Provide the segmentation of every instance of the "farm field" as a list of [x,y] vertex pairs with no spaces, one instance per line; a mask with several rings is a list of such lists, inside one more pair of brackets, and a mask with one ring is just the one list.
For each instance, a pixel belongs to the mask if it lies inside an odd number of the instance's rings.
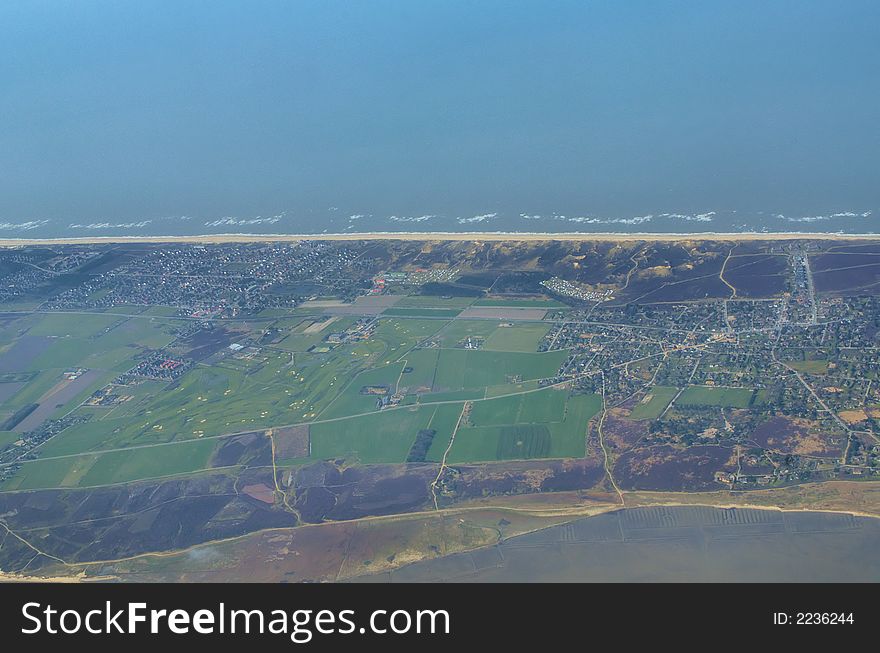
[[502,353],[480,350],[443,349],[439,357],[434,385],[437,390],[458,390],[478,388],[507,383],[553,377],[567,355],[565,351],[538,353],[506,352]]
[[806,360],[804,361],[795,361],[787,363],[789,366],[799,371],[806,373],[818,375],[824,374],[828,371],[829,361],[825,360]]
[[539,344],[550,329],[550,324],[524,324],[515,326],[500,326],[488,336],[482,348],[488,350],[522,352],[536,352]]
[[601,409],[601,398],[595,395],[578,395],[568,396],[566,391],[550,388],[536,392],[473,403],[468,426],[459,427],[448,460],[453,463],[581,456],[585,454],[586,438],[589,421]]
[[405,461],[419,430],[432,428],[438,430],[434,438],[448,440],[455,425],[450,416],[454,414],[456,419],[461,409],[460,405],[416,406],[394,409],[332,422],[321,422],[311,426],[312,459],[332,459],[343,458],[350,462],[369,463],[400,463]]
[[427,307],[400,308],[394,307],[385,310],[382,315],[389,316],[418,317],[441,318],[451,318],[457,316],[461,311],[454,308],[439,308]]
[[2,486],[4,490],[21,490],[47,488],[90,487],[189,473],[205,469],[216,443],[208,439],[174,445],[173,456],[169,456],[168,447],[157,447],[116,451],[102,454],[86,454],[54,459],[47,458],[22,465],[22,473]]
[[412,294],[403,297],[395,304],[395,308],[408,308],[415,307],[445,309],[462,309],[472,304],[475,300],[470,297],[443,297],[427,295],[418,295]]
[[565,304],[556,300],[542,299],[514,298],[488,298],[486,299],[480,299],[473,303],[474,306],[485,307],[509,307],[532,308],[565,309],[569,307]]
[[678,388],[666,386],[655,386],[649,390],[643,399],[630,413],[630,418],[637,420],[656,419],[669,404],[678,392]]
[[687,406],[713,406],[737,408],[747,408],[750,404],[755,393],[754,390],[744,388],[726,387],[688,386],[675,403]]
[[[506,395],[537,387],[531,384],[556,374],[566,352],[537,353],[537,347],[550,325],[525,323],[509,326],[488,320],[454,320],[454,315],[472,299],[411,296],[400,309],[403,315],[379,318],[368,339],[326,347],[327,336],[357,327],[355,316],[292,315],[289,311],[263,312],[263,322],[239,325],[236,332],[216,342],[252,341],[257,329],[273,329],[270,346],[205,350],[206,338],[194,342],[174,335],[183,327],[164,311],[153,310],[141,317],[128,318],[95,313],[74,322],[56,315],[35,315],[19,323],[20,335],[5,331],[7,344],[0,351],[0,362],[8,374],[24,374],[29,382],[11,387],[3,402],[3,416],[30,410],[22,422],[26,428],[36,427],[49,416],[73,415],[74,422],[36,447],[42,460],[29,462],[3,486],[9,489],[92,486],[209,469],[216,436],[313,421],[310,459],[347,458],[364,464],[404,461],[419,430],[436,431],[426,459],[443,455],[465,400],[483,399],[489,393],[502,396],[492,407],[475,411],[476,420],[485,426],[537,422],[563,413],[566,393],[551,390],[540,395],[551,401],[537,401],[530,393],[510,398],[510,417],[491,417]],[[197,351],[201,361],[176,379],[143,378],[113,383],[146,356],[157,351],[172,361]],[[66,369],[80,370],[84,383],[81,389],[70,388],[65,405],[39,408],[58,392],[59,380]],[[377,411],[377,399],[402,389],[404,395],[399,407]],[[455,349],[456,343],[477,336],[486,344],[483,350]],[[436,336],[443,347],[418,348],[419,343]],[[537,448],[527,455],[549,455],[550,449]],[[426,314],[451,318],[446,320],[418,319]],[[101,391],[109,400],[91,400]],[[18,438],[11,430],[4,441]]]

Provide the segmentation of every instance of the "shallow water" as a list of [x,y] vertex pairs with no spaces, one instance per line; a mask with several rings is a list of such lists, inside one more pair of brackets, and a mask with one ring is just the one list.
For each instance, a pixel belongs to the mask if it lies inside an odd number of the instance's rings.
[[466,582],[711,582],[880,582],[880,559],[877,554],[880,537],[880,520],[840,514],[811,512],[793,513],[745,509],[720,509],[704,507],[654,507],[622,510],[512,538],[497,546],[417,563],[392,572],[360,579],[375,582],[455,581]]

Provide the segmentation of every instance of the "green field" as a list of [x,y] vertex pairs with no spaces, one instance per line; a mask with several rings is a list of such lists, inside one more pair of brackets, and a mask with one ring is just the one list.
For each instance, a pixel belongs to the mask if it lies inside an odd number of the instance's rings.
[[47,313],[34,317],[35,323],[27,333],[32,336],[77,337],[95,336],[123,319],[117,316],[97,314],[79,314],[74,317],[68,315]]
[[676,404],[686,406],[713,406],[737,408],[747,408],[750,404],[755,390],[745,388],[727,387],[689,386],[683,391]]
[[508,307],[531,308],[569,308],[566,304],[555,300],[547,299],[529,299],[507,298],[489,298],[485,299],[478,299],[473,306],[486,307]]
[[[298,354],[292,364],[290,354],[279,352],[268,353],[248,361],[228,359],[218,364],[194,368],[175,383],[148,382],[130,389],[133,399],[116,407],[79,409],[92,415],[92,422],[71,428],[42,447],[43,455],[58,455],[219,435],[312,420],[333,401],[363,363],[343,346],[337,353],[325,355]],[[343,398],[340,410],[370,410],[374,402],[349,403]]]
[[798,371],[810,374],[821,375],[828,373],[829,360],[806,360],[804,361],[799,361],[787,362],[786,364]]
[[483,345],[484,350],[523,352],[536,352],[540,343],[550,329],[550,325],[530,323],[526,324],[520,324],[510,327],[499,327],[488,336]]
[[[166,345],[173,340],[170,323],[159,318],[121,318],[116,316],[90,315],[76,316],[75,320],[67,316],[47,315],[41,317],[27,335],[50,335],[56,329],[55,337],[49,347],[33,360],[27,368],[33,370],[62,369],[76,366],[123,371],[131,367],[133,358],[144,348],[158,348]],[[65,325],[66,321],[79,323],[82,319],[82,324]]]
[[410,392],[422,388],[430,389],[433,385],[436,366],[438,361],[440,352],[440,348],[428,348],[426,349],[416,349],[407,353],[404,359],[405,367],[412,370],[401,377],[401,387],[408,387]]
[[488,398],[498,397],[510,394],[518,393],[527,390],[535,390],[541,387],[539,380],[529,380],[524,382],[504,384],[490,386],[486,388],[485,395]]
[[550,388],[533,393],[473,403],[470,424],[459,428],[448,461],[458,463],[516,459],[580,457],[585,454],[586,434],[589,421],[601,408],[601,398],[595,395],[578,395],[569,397],[565,391]]
[[383,312],[383,316],[419,317],[442,318],[452,318],[458,315],[462,311],[452,308],[438,308],[426,307],[402,308],[392,307]]
[[216,445],[215,441],[205,440],[170,445],[112,452],[96,455],[82,455],[56,459],[37,460],[23,464],[18,474],[4,484],[3,490],[16,490],[61,487],[87,487],[128,482],[143,479],[195,472],[206,468]]
[[424,295],[408,295],[399,300],[393,307],[421,307],[444,308],[455,308],[462,309],[472,304],[474,300],[472,297],[444,297]]
[[655,386],[646,394],[644,398],[632,411],[629,417],[636,420],[651,419],[655,419],[660,416],[678,392],[677,388],[669,386]]
[[443,458],[444,454],[447,449],[453,432],[458,422],[462,412],[463,404],[447,404],[438,407],[428,427],[436,431],[426,457],[428,461],[440,462]]
[[320,345],[329,333],[336,331],[342,331],[355,322],[351,319],[339,319],[334,321],[325,328],[305,334],[306,329],[310,328],[313,324],[319,324],[326,321],[325,316],[316,316],[312,318],[305,318],[299,317],[278,319],[273,325],[276,329],[281,329],[286,335],[273,346],[286,351],[297,352],[307,352],[313,347]]
[[457,390],[478,388],[521,381],[554,377],[568,354],[565,350],[542,353],[500,352],[481,350],[443,349],[439,357],[434,384],[435,390]]
[[323,419],[361,414],[376,410],[377,395],[363,394],[362,389],[369,386],[384,386],[388,388],[389,394],[395,392],[398,386],[398,381],[401,377],[405,365],[401,362],[365,371],[357,375],[346,385],[342,391],[320,416]]
[[439,341],[442,347],[447,348],[453,348],[460,342],[468,338],[487,338],[498,328],[498,322],[487,320],[473,320],[457,319],[444,326],[435,336]]
[[10,431],[0,431],[0,449],[9,445],[13,443],[19,439],[20,435],[14,432]]
[[314,424],[311,428],[311,457],[315,459],[330,459],[343,458],[351,462],[372,463],[385,463],[404,462],[419,430],[430,428],[437,430],[435,438],[449,438],[462,406],[454,404],[439,406],[420,406],[389,409],[362,416]]
[[[144,380],[121,386],[113,382],[148,353],[168,347],[168,357],[186,358],[188,346],[175,335],[187,323],[162,316],[170,311],[150,310],[136,317],[94,313],[75,318],[57,314],[24,316],[18,332],[3,331],[2,345],[8,350],[21,332],[48,339],[32,358],[22,357],[21,370],[10,372],[28,381],[0,406],[0,414],[8,415],[32,403],[51,400],[68,368],[90,369],[93,379],[51,412],[53,419],[69,414],[82,420],[32,449],[38,458],[27,462],[3,484],[6,489],[97,486],[201,471],[209,467],[220,436],[300,423],[311,423],[311,460],[340,458],[363,463],[399,463],[405,461],[420,430],[435,431],[425,456],[428,461],[443,458],[466,401],[473,401],[468,423],[462,425],[449,460],[469,462],[540,457],[583,456],[586,424],[598,408],[595,396],[569,397],[567,391],[539,388],[539,380],[555,377],[568,351],[536,352],[550,324],[530,323],[501,326],[502,320],[454,320],[459,308],[472,303],[472,298],[409,297],[396,317],[380,316],[370,338],[325,346],[326,334],[351,328],[358,318],[340,316],[315,333],[306,333],[312,324],[329,318],[286,310],[265,311],[260,320],[238,320],[234,327],[235,339],[268,344],[234,353],[224,347],[174,380]],[[83,404],[90,395],[101,388],[128,399],[100,406]],[[379,410],[377,400],[400,390],[400,405]],[[464,349],[456,346],[467,338],[479,338],[480,349]],[[8,447],[20,434],[0,433],[0,447]],[[324,349],[308,351],[320,343]]]
[[447,323],[443,320],[419,319],[405,319],[385,318],[380,320],[373,337],[379,343],[383,344],[385,348],[377,364],[389,364],[394,361],[398,360],[419,343],[425,339],[432,336]]
[[507,396],[474,403],[470,415],[470,423],[475,427],[524,423],[541,423],[559,421],[564,414],[568,395],[568,391],[552,388],[548,389]]
[[548,426],[544,424],[516,424],[493,427],[473,428],[460,429],[449,457],[450,462],[456,463],[501,460],[513,460],[551,457],[551,435]]
[[483,399],[486,393],[484,389],[472,389],[466,390],[443,392],[435,392],[419,395],[423,403],[430,403],[450,401],[461,401],[468,400]]
[[190,442],[177,444],[169,446],[108,453],[100,455],[79,482],[79,486],[87,486],[126,482],[132,480],[173,475],[196,471],[206,468],[216,445],[216,441],[206,440],[198,440]]

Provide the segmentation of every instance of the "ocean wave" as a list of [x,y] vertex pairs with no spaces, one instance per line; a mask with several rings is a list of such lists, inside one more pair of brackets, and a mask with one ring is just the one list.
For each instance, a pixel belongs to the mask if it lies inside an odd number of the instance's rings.
[[633,225],[646,223],[652,221],[655,216],[651,215],[636,216],[629,218],[604,218],[585,216],[579,216],[569,217],[562,215],[554,215],[555,219],[563,220],[574,223],[585,224],[616,224]]
[[464,224],[483,222],[494,218],[498,215],[497,211],[492,213],[482,214],[473,216],[468,218],[459,217],[456,221],[460,224]]
[[388,218],[390,221],[399,222],[412,223],[425,222],[437,217],[436,215],[428,214],[427,215],[415,216],[399,216],[393,215]]
[[74,229],[85,229],[89,230],[108,229],[123,229],[142,228],[152,223],[152,220],[142,220],[142,221],[122,223],[99,222],[87,224],[82,224],[76,223],[68,225],[69,228]]
[[50,220],[45,219],[43,220],[34,220],[17,223],[5,222],[0,222],[0,230],[28,231],[29,230],[36,229],[49,223]]
[[213,227],[224,226],[250,225],[265,224],[275,224],[281,220],[282,214],[270,217],[259,217],[248,219],[241,219],[234,217],[225,217],[217,220],[205,222],[205,226]]
[[703,213],[695,214],[665,213],[659,214],[658,217],[694,222],[712,222],[717,213],[713,211]]
[[829,214],[793,217],[778,213],[775,217],[782,220],[795,223],[809,223],[826,221],[843,218],[867,218],[872,215],[872,211],[857,212],[847,211]]

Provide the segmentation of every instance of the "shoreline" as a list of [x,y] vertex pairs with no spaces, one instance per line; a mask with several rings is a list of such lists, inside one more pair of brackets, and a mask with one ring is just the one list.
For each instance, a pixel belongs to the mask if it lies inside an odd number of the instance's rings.
[[298,234],[259,234],[235,233],[175,236],[171,235],[145,236],[94,236],[43,238],[0,238],[0,247],[11,247],[70,244],[145,244],[182,243],[205,244],[240,243],[318,241],[360,241],[383,240],[418,241],[606,241],[675,241],[686,240],[715,241],[770,241],[777,240],[880,241],[880,234],[865,233],[849,234],[834,232],[775,232],[769,233],[755,232],[733,233],[728,232],[664,233],[642,232],[412,232],[362,232],[356,233]]
[[[151,551],[117,559],[63,563],[63,567],[74,569],[76,573],[66,575],[56,572],[46,576],[24,574],[0,570],[0,584],[21,582],[26,583],[40,582],[49,583],[84,583],[105,581],[115,579],[115,575],[87,576],[86,568],[118,564],[137,559],[170,557],[182,555],[189,551],[214,546],[220,543],[239,541],[268,532],[293,532],[302,528],[319,528],[326,525],[346,523],[358,523],[362,519],[356,519],[349,522],[327,522],[316,524],[303,524],[298,526],[262,529],[223,540],[201,542],[186,548],[164,551]],[[514,537],[616,512],[656,507],[682,508],[701,507],[722,510],[738,509],[785,513],[806,513],[850,515],[857,518],[880,520],[880,515],[844,508],[785,507],[781,506],[717,501],[679,502],[673,500],[633,505],[609,504],[600,504],[585,510],[561,510],[564,520],[556,524],[542,525],[513,536]],[[495,506],[473,506],[467,510],[508,510],[516,512],[534,512],[524,507],[499,505]],[[418,512],[364,518],[368,520],[391,521],[399,519],[416,518],[423,513]],[[488,548],[480,546],[473,549],[453,552],[449,555]],[[455,507],[441,510],[456,514]],[[414,561],[400,565],[404,567],[419,561]],[[427,514],[436,514],[433,510]]]

